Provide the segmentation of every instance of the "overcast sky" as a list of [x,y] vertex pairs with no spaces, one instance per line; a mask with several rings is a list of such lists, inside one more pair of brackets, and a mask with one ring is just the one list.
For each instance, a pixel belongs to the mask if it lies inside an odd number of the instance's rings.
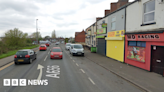
[[[18,28],[25,33],[31,34],[36,31],[36,19],[38,19],[38,31],[41,33],[42,37],[49,36],[51,36],[52,31],[56,29],[56,34],[59,38],[59,36],[68,37],[74,37],[75,33],[75,32],[79,32],[83,30],[84,28],[84,30],[96,21],[96,17],[103,17],[104,15],[104,10],[106,9],[110,9],[110,3],[112,2],[116,2],[119,0],[0,0],[0,37],[3,36],[6,31],[10,29]],[[129,0],[131,2],[135,0]]]

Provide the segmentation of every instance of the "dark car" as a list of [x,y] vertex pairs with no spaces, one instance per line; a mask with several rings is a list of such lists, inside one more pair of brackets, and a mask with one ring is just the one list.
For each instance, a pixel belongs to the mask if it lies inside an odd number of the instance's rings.
[[27,63],[31,64],[33,61],[34,60],[38,57],[37,56],[36,52],[32,51],[34,50],[28,49],[25,49],[21,50],[17,51],[17,52],[14,57],[14,61],[16,65],[20,63]]

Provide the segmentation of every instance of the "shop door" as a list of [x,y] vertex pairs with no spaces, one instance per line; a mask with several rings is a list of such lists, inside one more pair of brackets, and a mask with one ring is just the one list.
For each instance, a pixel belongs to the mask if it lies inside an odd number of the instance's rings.
[[106,40],[103,38],[98,38],[97,41],[97,53],[98,53],[102,55],[106,55]]
[[153,72],[163,75],[164,67],[164,47],[158,46],[152,46],[151,49],[152,54],[151,63],[151,68],[152,72]]

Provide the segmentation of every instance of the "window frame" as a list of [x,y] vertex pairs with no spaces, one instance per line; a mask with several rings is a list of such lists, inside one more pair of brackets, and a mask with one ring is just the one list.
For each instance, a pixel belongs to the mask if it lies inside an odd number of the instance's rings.
[[[135,47],[141,47],[146,48],[146,42],[146,41],[129,41],[128,42],[128,46],[132,46],[133,45],[129,45],[129,42],[136,42]],[[141,44],[141,46],[138,46],[138,43],[140,42]],[[143,42],[145,45],[145,46],[143,46]]]
[[[146,2],[143,4],[143,24],[147,24],[155,22],[155,9],[152,11],[150,11],[145,13],[145,5],[150,2],[154,1],[154,5],[155,4],[155,0],[150,0]],[[144,19],[145,21],[145,15],[150,14],[150,13],[154,13],[154,20],[150,21],[146,21],[145,23]]]

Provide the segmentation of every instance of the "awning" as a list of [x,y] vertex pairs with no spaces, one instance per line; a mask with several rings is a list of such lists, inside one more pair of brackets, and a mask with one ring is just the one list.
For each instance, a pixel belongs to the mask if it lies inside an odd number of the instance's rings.
[[123,37],[106,37],[105,40],[123,40],[125,38]]

